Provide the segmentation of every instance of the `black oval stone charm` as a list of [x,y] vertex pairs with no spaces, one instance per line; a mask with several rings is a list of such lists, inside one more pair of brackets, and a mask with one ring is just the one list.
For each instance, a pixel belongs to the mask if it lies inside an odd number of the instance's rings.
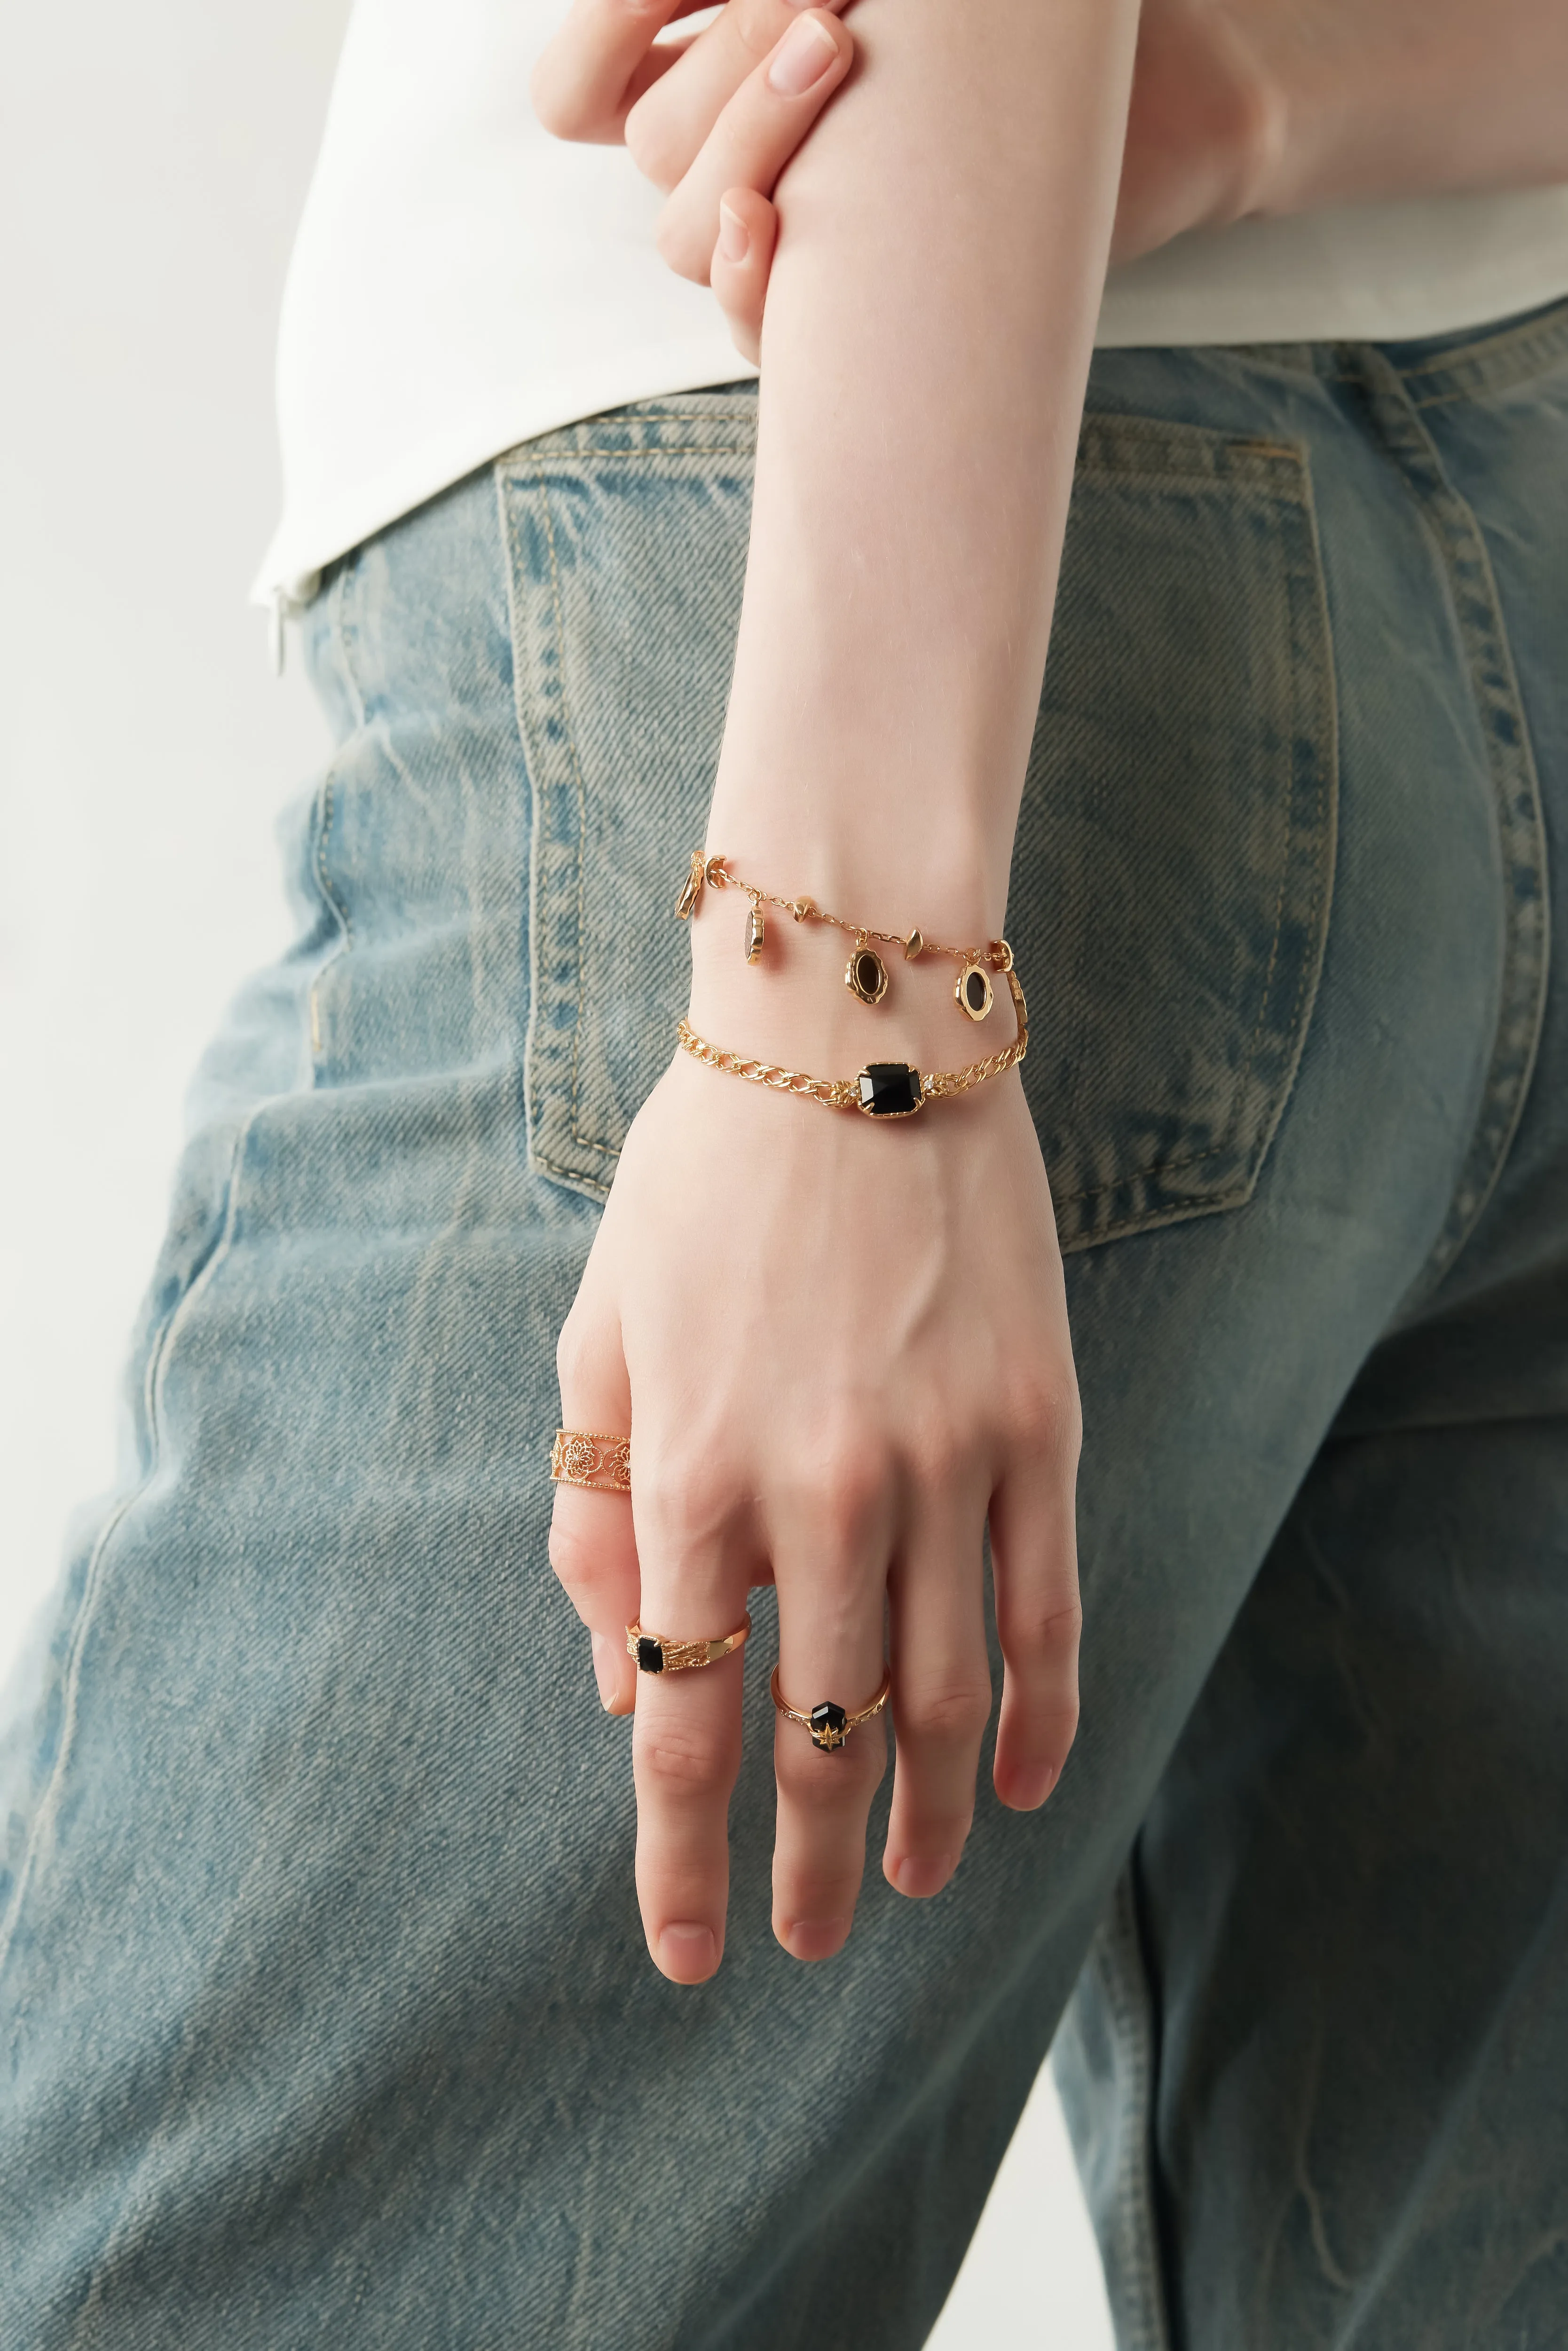
[[956,1000],[968,1018],[977,1022],[985,1019],[993,1006],[993,989],[991,978],[985,967],[971,960],[961,970],[955,988]]
[[845,971],[845,985],[859,1000],[871,1005],[880,1002],[887,988],[888,977],[886,968],[874,950],[865,946],[859,946],[852,956]]
[[847,1737],[847,1714],[844,1708],[831,1702],[822,1702],[812,1708],[810,1717],[810,1737],[819,1748],[831,1751],[842,1746]]

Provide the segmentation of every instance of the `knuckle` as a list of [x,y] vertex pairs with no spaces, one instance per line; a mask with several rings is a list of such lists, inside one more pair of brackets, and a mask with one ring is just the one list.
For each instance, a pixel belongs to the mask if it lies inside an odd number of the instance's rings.
[[624,126],[624,143],[639,172],[667,195],[683,176],[686,162],[676,127],[669,120],[667,108],[658,102],[662,94],[657,85],[630,110]]
[[722,1542],[737,1497],[746,1492],[744,1478],[715,1450],[708,1451],[699,1461],[663,1450],[644,1459],[639,1456],[636,1476],[635,1506],[638,1529],[645,1531],[658,1548],[674,1559],[686,1560],[698,1551],[707,1552]]
[[655,246],[660,257],[673,273],[698,284],[706,284],[708,277],[711,244],[706,248],[693,235],[690,222],[682,210],[661,217],[655,232]]
[[742,49],[754,64],[759,62],[770,53],[779,36],[780,11],[775,0],[740,0],[727,12],[728,25]]
[[556,1361],[558,1382],[563,1400],[570,1395],[582,1392],[586,1385],[593,1352],[587,1321],[579,1303],[573,1306],[562,1326],[557,1343]]
[[570,78],[559,70],[558,59],[548,51],[536,67],[530,81],[530,101],[537,120],[549,135],[568,141],[580,135],[584,123],[584,113],[579,92]]
[[1011,1436],[1018,1450],[1034,1460],[1065,1468],[1076,1463],[1082,1444],[1082,1411],[1076,1382],[1071,1376],[1042,1371],[1022,1375],[1013,1384],[1010,1400]]
[[998,1629],[1005,1649],[1012,1653],[1026,1652],[1053,1658],[1070,1657],[1076,1653],[1082,1632],[1082,1609],[1077,1596],[1067,1599],[1044,1597],[1037,1601],[1022,1601],[1010,1595],[998,1604]]
[[801,1451],[790,1479],[795,1507],[802,1520],[813,1527],[831,1548],[842,1552],[858,1550],[866,1532],[883,1511],[892,1486],[891,1461],[882,1439],[847,1426],[826,1439]]
[[898,1700],[898,1726],[902,1731],[918,1740],[945,1744],[969,1744],[977,1742],[988,1720],[992,1695],[988,1680],[976,1677],[917,1686]]
[[797,1726],[784,1726],[790,1735],[778,1744],[775,1760],[776,1778],[780,1793],[789,1803],[806,1813],[834,1818],[864,1811],[886,1768],[886,1738],[866,1737],[867,1726],[834,1753],[821,1752]]
[[637,1741],[635,1749],[635,1778],[641,1792],[677,1798],[707,1794],[724,1791],[734,1778],[739,1756],[737,1740],[697,1736],[672,1722]]
[[582,1530],[557,1517],[551,1523],[549,1540],[549,1559],[554,1573],[569,1593],[584,1592],[601,1580],[603,1570],[601,1546],[587,1536]]
[[926,1419],[917,1430],[910,1451],[920,1486],[927,1494],[946,1494],[972,1481],[977,1466],[988,1451],[980,1432],[971,1427],[967,1419],[953,1412]]

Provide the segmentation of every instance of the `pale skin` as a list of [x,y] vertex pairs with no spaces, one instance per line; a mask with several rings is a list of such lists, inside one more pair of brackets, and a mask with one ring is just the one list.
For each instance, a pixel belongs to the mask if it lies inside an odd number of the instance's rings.
[[[649,45],[674,12],[664,0],[580,0],[535,78],[541,118],[563,136],[620,140],[667,194],[660,246],[673,267],[715,287],[743,350],[767,331],[751,547],[732,695],[706,842],[748,876],[884,927],[977,943],[1002,934],[1012,834],[1041,674],[1093,320],[1108,254],[1144,250],[1186,226],[1324,201],[1567,177],[1568,12],[1521,0],[1262,0],[1253,6],[1135,0],[856,0],[853,37],[830,10],[738,0],[672,61]],[[984,1634],[981,1539],[988,1523],[1004,1679],[992,1778],[1002,1803],[1029,1811],[1056,1785],[1075,1729],[1079,1613],[1072,1522],[1079,1413],[1049,1187],[1016,1072],[892,1129],[747,1085],[677,1056],[635,1121],[559,1353],[564,1426],[633,1433],[634,1499],[558,1489],[551,1561],[590,1633],[604,1705],[634,1715],[638,1893],[652,1957],[674,1981],[702,1982],[722,1960],[727,1894],[727,1808],[740,1758],[740,1658],[683,1676],[638,1677],[622,1644],[628,1619],[681,1639],[727,1633],[759,1582],[778,1584],[781,1687],[793,1704],[865,1702],[892,1657],[896,1761],[883,1874],[913,1898],[938,1894],[961,1859],[992,1697]],[[708,894],[693,925],[692,1025],[718,1042],[800,1070],[841,1076],[871,1058],[951,1067],[1004,1040],[1006,997],[978,1038],[951,1003],[952,965],[894,967],[888,1001],[871,1013],[842,989],[843,936],[772,918],[763,964],[741,961],[743,898]],[[852,1930],[871,1798],[888,1758],[881,1719],[830,1756],[780,1719],[772,1928],[797,1959],[829,1959]]]

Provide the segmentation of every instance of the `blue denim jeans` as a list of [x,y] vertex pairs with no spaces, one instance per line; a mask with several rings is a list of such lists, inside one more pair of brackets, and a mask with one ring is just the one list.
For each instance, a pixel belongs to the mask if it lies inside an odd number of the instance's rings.
[[1053,2034],[1125,2351],[1558,2351],[1568,2335],[1568,983],[1548,957],[1549,897],[1568,822],[1568,306],[1437,345],[1109,352],[1097,359],[1008,917],[1035,1017],[1026,1078],[1058,1204],[1086,1422],[1080,1516],[1086,1611],[1082,1730],[1059,1792],[1038,1817],[981,1804],[957,1881],[934,1904],[904,1903],[872,1873],[847,1951],[807,1970],[768,1937],[770,1596],[758,1603],[727,1963],[700,1991],[674,1989],[648,1964],[633,1900],[629,1725],[601,1715],[583,1635],[546,1565],[554,1347],[630,1118],[671,1050],[686,948],[670,905],[706,810],[745,565],[755,407],[747,387],[641,403],[517,448],[336,566],[306,619],[337,749],[283,830],[299,921],[291,950],[243,992],[199,1076],[169,1231],[133,1353],[124,1485],[77,1550],[4,1716],[0,2336],[8,2350],[768,2351],[917,2346],[940,2307],[1024,2098]]

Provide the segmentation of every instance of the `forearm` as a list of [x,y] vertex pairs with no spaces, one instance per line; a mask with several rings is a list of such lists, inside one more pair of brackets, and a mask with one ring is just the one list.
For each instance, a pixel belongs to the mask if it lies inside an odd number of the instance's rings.
[[[708,838],[760,880],[888,927],[921,924],[930,936],[980,941],[1001,931],[1013,831],[1040,684],[1083,389],[1114,203],[1136,16],[1135,0],[994,0],[958,9],[948,0],[862,0],[854,16],[860,68],[780,183],[781,237],[768,298],[752,539],[734,684]],[[716,952],[716,925],[695,925],[693,946],[701,956]]]
[[1377,0],[1375,6],[1328,0],[1223,0],[1241,47],[1249,51],[1270,123],[1250,210],[1291,213],[1338,203],[1529,186],[1568,180],[1568,10],[1562,0]]

